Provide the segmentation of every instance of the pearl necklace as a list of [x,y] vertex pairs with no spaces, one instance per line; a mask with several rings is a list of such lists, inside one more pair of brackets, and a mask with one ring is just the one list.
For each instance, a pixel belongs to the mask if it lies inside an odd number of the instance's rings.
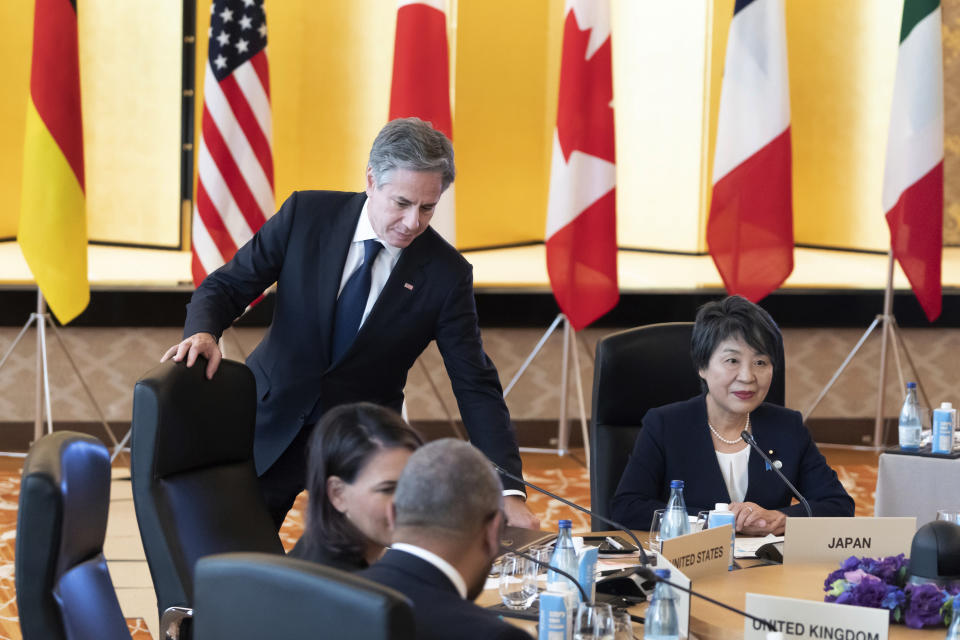
[[[742,435],[734,440],[730,440],[723,438],[717,430],[713,426],[708,419],[708,426],[711,431],[716,438],[720,441],[728,445],[733,445],[738,443],[743,440]],[[745,430],[749,432],[750,430],[750,417],[748,412],[746,419]]]

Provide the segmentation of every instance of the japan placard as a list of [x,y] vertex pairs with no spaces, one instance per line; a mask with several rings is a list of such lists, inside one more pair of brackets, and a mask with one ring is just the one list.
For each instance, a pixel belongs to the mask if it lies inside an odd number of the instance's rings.
[[691,579],[725,572],[729,570],[732,536],[732,525],[722,526],[666,540],[662,544],[662,553],[675,566],[681,570]]
[[916,517],[911,517],[787,517],[784,537],[784,563],[838,562],[853,555],[877,557],[909,553],[913,537],[916,531]]
[[[768,621],[786,638],[801,638],[815,640],[887,640],[889,627],[889,610],[757,594],[747,592],[745,609],[748,613]],[[765,640],[770,629],[760,622],[745,618],[744,631],[744,640]]]

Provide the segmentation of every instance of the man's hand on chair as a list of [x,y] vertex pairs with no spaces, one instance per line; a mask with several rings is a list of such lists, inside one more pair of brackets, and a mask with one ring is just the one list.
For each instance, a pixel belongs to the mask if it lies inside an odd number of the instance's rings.
[[161,358],[162,363],[172,358],[176,362],[181,362],[186,356],[186,367],[192,367],[198,356],[202,355],[209,361],[205,372],[208,379],[212,378],[222,359],[222,355],[216,339],[211,333],[200,332],[192,335],[178,344],[171,347]]

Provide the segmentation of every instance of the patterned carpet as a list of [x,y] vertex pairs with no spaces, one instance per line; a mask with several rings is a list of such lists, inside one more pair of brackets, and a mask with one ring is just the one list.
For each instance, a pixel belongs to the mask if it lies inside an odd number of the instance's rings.
[[[15,599],[14,566],[17,503],[21,478],[18,472],[0,472],[0,640],[20,640],[22,636],[19,629]],[[552,456],[525,456],[525,474],[528,480],[587,507],[590,503],[589,476],[586,470],[568,458],[560,460]],[[875,464],[833,464],[844,486],[856,502],[856,515],[861,516],[873,516],[877,468]],[[541,520],[543,530],[556,530],[558,519],[573,519],[574,530],[589,529],[589,517],[539,494],[531,493],[529,503],[532,510]],[[302,533],[307,504],[305,492],[299,496],[280,532],[283,544],[289,551]],[[134,640],[149,640],[151,636],[144,621],[140,618],[127,620]],[[831,459],[830,451],[825,450],[826,458]]]

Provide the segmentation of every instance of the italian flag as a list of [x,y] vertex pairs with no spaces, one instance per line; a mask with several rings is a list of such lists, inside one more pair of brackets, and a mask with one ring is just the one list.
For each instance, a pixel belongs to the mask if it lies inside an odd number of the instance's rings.
[[21,250],[34,277],[51,310],[64,325],[86,309],[89,299],[89,287],[87,265],[87,234],[85,212],[83,138],[81,112],[77,17],[75,2],[68,0],[36,0],[35,5],[30,94],[27,109],[20,219],[17,237]]
[[941,280],[943,195],[943,95],[941,35],[941,12],[939,0],[905,0],[901,25],[899,50],[887,148],[882,202],[891,235],[891,251],[902,267],[928,319],[932,322],[940,315],[942,304]]
[[[417,117],[427,122],[453,140],[452,130],[447,23],[447,0],[399,0],[398,4],[389,119]],[[454,187],[452,183],[439,202],[431,221],[431,227],[453,245],[455,242],[455,202]]]
[[789,85],[783,0],[737,0],[729,31],[718,121],[713,172],[713,190],[707,229],[707,241],[709,250],[728,293],[742,295],[755,303],[778,288],[793,271],[792,187]]

